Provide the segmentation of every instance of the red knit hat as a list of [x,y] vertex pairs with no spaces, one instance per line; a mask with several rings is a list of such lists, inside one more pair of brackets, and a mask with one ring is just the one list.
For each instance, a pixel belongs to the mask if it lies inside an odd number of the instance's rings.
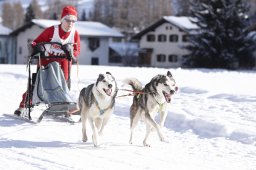
[[75,8],[76,7],[71,6],[67,6],[63,8],[61,18],[62,20],[65,16],[70,15],[72,15],[76,17],[77,19],[77,12]]

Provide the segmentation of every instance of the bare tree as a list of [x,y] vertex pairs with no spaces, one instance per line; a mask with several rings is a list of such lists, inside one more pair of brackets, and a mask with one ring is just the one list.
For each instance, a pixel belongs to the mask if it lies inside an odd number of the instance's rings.
[[14,16],[15,19],[13,20],[15,20],[14,23],[15,21],[14,26],[16,28],[20,27],[24,24],[23,20],[24,22],[24,11],[22,6],[21,3],[17,2],[19,3],[14,3],[13,6],[13,10],[15,11]]
[[[148,18],[147,15],[147,7],[145,3],[145,0],[135,1],[137,0],[132,0],[132,4],[131,2],[128,13],[128,20],[127,26],[131,29],[141,29],[147,24],[146,22]],[[149,11],[148,12],[149,14]]]
[[32,0],[31,5],[33,9],[35,14],[35,18],[43,18],[43,13],[40,6],[39,5],[37,0]]
[[173,10],[175,10],[175,15],[180,16],[189,16],[190,14],[190,4],[189,0],[183,1],[185,0],[173,0],[173,4],[174,8]]
[[95,0],[94,3],[94,9],[93,16],[93,20],[98,21],[102,21],[104,20],[103,16],[104,18],[104,12],[103,14],[105,4],[104,1],[105,0]]
[[2,13],[3,25],[6,25],[4,26],[8,27],[13,30],[23,25],[24,15],[23,9],[20,2],[19,2],[12,4],[8,3],[4,3],[2,9],[3,9]]
[[104,23],[110,26],[114,26],[122,28],[124,30],[131,30],[136,28],[143,29],[147,25],[151,24],[165,15],[172,15],[172,0],[157,0],[159,1],[153,0],[111,0],[95,0],[94,9],[94,15],[93,19]]
[[3,25],[11,29],[14,29],[15,28],[13,20],[14,16],[13,9],[11,4],[7,2],[5,2],[2,7],[3,11],[2,12]]
[[63,8],[64,7],[68,5],[73,5],[71,6],[77,7],[78,3],[78,0],[67,0],[69,1],[65,0],[47,0],[46,3],[47,4],[49,8],[44,12],[44,18],[51,19],[60,19],[62,10]]

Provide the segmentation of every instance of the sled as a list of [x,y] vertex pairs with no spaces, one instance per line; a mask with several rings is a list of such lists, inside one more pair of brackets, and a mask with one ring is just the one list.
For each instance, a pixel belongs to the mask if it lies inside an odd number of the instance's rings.
[[[64,56],[45,56],[46,53],[41,51],[28,57],[27,67],[28,69],[28,79],[27,92],[25,106],[25,111],[20,116],[21,118],[26,119],[30,121],[39,123],[47,116],[57,120],[65,121],[70,123],[74,123],[77,121],[72,120],[72,113],[73,113],[78,111],[77,104],[72,98],[69,91],[71,86],[70,77],[70,64],[68,64],[68,80],[66,81],[62,70],[58,62],[52,62],[45,66],[40,66],[40,63],[35,73],[31,73],[31,64],[40,62],[40,59],[45,59],[49,58],[54,59],[64,59],[69,60],[67,55],[71,55],[72,60],[74,57],[70,54],[73,54],[73,51],[67,51],[62,50],[67,54]],[[51,48],[51,46],[57,47],[61,51],[63,46],[59,43],[53,42],[48,42],[46,43],[40,43],[44,48],[44,50]],[[46,108],[40,113],[38,117],[32,116],[33,114],[34,110],[39,110],[36,108],[42,106],[42,105]],[[32,120],[32,118],[38,120]],[[37,60],[37,62],[34,61]]]

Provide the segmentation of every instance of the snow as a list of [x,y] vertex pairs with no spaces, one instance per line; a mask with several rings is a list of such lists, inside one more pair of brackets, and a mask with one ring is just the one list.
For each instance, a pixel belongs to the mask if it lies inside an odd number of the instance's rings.
[[[75,23],[75,27],[81,36],[97,36],[116,37],[123,37],[124,35],[114,29],[112,29],[109,27],[103,24],[98,22],[88,21],[78,21]],[[33,19],[32,22],[41,27],[46,28],[51,26],[60,24],[60,21],[56,20],[38,19]]]
[[163,18],[169,22],[172,23],[180,28],[188,30],[198,29],[198,26],[195,24],[191,22],[192,17],[191,19],[191,17],[182,16],[176,17],[178,16],[164,16]]
[[0,35],[9,35],[9,34],[11,31],[12,30],[4,26],[0,23]]
[[[12,170],[17,169],[88,169],[99,170],[106,169],[117,170],[121,169],[130,170],[138,169],[143,170],[168,170],[172,169],[179,170],[254,170],[256,166],[256,92],[255,88],[256,80],[256,71],[234,71],[199,69],[170,69],[179,87],[179,91],[174,97],[168,111],[168,116],[163,130],[168,142],[160,142],[156,133],[153,131],[148,141],[152,147],[143,147],[142,141],[145,134],[145,124],[142,122],[135,128],[134,141],[132,145],[128,143],[129,137],[129,108],[132,102],[132,97],[117,98],[115,111],[105,129],[101,138],[101,144],[97,149],[93,146],[91,138],[92,133],[88,124],[88,143],[82,143],[81,138],[81,123],[71,125],[67,123],[55,121],[50,118],[44,118],[40,124],[32,124],[4,116],[4,114],[12,114],[18,105],[27,83],[26,65],[0,65],[0,101],[1,105],[0,120],[0,169]],[[153,68],[125,67],[95,66],[79,66],[77,71],[77,67],[73,64],[72,71],[72,83],[71,94],[74,99],[78,97],[80,89],[96,81],[98,74],[108,71],[114,75],[120,88],[128,88],[122,85],[122,80],[128,77],[136,77],[145,85],[154,76],[158,74],[166,74],[167,69]],[[127,92],[119,91],[118,96]]]

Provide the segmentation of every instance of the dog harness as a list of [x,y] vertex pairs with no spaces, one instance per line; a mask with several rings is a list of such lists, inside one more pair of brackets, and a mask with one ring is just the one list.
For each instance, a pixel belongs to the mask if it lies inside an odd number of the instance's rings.
[[[103,115],[105,112],[106,111],[110,108],[111,108],[112,104],[113,106],[113,101],[107,108],[103,109],[101,109],[98,102],[94,96],[94,95],[92,92],[93,97],[94,97],[97,108],[99,109],[100,115]],[[95,89],[99,92],[97,88]]]
[[95,98],[95,102],[98,109],[99,109],[100,115],[103,115],[105,112],[106,111],[110,108],[112,104],[110,104],[107,108],[103,109],[101,109],[97,100]]

